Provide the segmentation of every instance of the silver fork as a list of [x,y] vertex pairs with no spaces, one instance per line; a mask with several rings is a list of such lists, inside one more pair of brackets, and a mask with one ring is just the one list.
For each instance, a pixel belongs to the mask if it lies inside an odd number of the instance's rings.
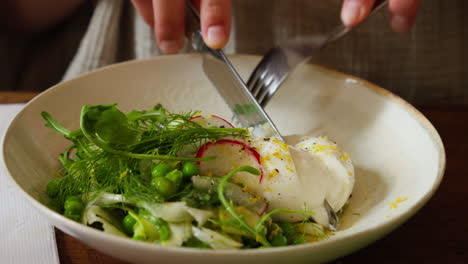
[[[283,45],[270,49],[256,67],[250,76],[247,82],[247,86],[262,107],[265,107],[271,98],[277,91],[280,86],[285,80],[290,72],[291,72],[299,65],[305,62],[316,54],[330,43],[338,39],[348,33],[352,28],[341,25],[336,28],[326,35],[321,35],[309,38],[287,42]],[[378,12],[389,0],[378,0],[376,1],[369,17]]]

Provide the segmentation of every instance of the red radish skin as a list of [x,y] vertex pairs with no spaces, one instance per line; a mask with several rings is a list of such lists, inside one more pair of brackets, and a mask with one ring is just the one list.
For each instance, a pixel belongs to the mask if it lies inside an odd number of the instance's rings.
[[76,152],[76,149],[74,148],[68,152],[67,158],[70,159],[74,159],[74,156]]
[[265,203],[263,209],[257,214],[260,216],[261,216],[265,213],[267,212],[268,207],[268,203]]
[[[209,126],[215,126],[221,128],[234,128],[234,126],[226,120],[218,116],[212,115],[198,115],[189,119],[189,121],[192,121],[202,126],[202,127]],[[196,147],[192,148],[192,146],[185,146],[180,152],[175,155],[178,157],[180,156],[185,157],[193,157],[193,153],[197,150]],[[180,127],[181,130],[184,127]]]
[[207,120],[208,123],[212,123],[216,126],[219,127],[223,126],[231,128],[234,128],[234,126],[229,122],[223,118],[220,117],[215,115],[203,116],[204,115],[199,115],[188,119],[191,121],[197,122],[197,120],[203,119],[203,118]]
[[[206,151],[212,147],[226,144],[230,144],[240,146],[242,151],[243,150],[249,152],[249,155],[253,156],[258,164],[258,168],[260,172],[259,183],[261,183],[263,178],[263,171],[261,165],[261,160],[260,155],[255,149],[248,145],[242,142],[234,140],[228,139],[222,139],[215,142],[210,142],[206,143],[200,147],[195,157],[200,158],[204,156]],[[201,162],[197,162],[197,164],[201,166]]]

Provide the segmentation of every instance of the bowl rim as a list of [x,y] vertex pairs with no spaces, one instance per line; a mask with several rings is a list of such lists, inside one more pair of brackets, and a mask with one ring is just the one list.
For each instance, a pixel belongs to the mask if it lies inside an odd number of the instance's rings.
[[[133,240],[105,233],[69,219],[51,209],[34,198],[22,189],[11,174],[5,159],[5,142],[12,127],[24,113],[26,108],[40,98],[53,93],[63,85],[67,85],[79,79],[99,74],[103,71],[110,71],[116,68],[131,66],[135,64],[148,63],[161,60],[179,60],[183,57],[194,56],[200,57],[200,54],[178,54],[174,55],[165,55],[146,59],[132,60],[109,65],[86,73],[59,83],[42,92],[27,103],[22,108],[11,121],[4,133],[0,142],[2,148],[0,155],[7,176],[13,184],[33,206],[48,218],[65,225],[69,225],[87,236],[98,236],[100,240],[106,243],[118,243],[122,245],[126,245],[130,248],[138,246],[141,250],[161,250],[167,253],[185,253],[198,256],[214,255],[219,256],[225,256],[240,255],[245,256],[275,253],[294,252],[312,248],[325,248],[336,243],[349,239],[361,237],[367,233],[382,230],[389,232],[396,228],[423,207],[439,188],[446,168],[446,153],[442,139],[433,125],[423,114],[407,101],[395,94],[379,86],[361,78],[323,66],[315,64],[307,64],[306,67],[311,67],[324,73],[333,75],[339,79],[355,81],[377,95],[383,97],[400,106],[411,116],[415,117],[420,125],[428,134],[437,148],[439,159],[439,165],[436,179],[431,188],[426,191],[418,201],[397,215],[393,216],[366,229],[341,235],[332,240],[327,239],[312,243],[283,247],[235,250],[202,250],[194,248],[176,247],[170,247]],[[247,58],[260,60],[262,56],[247,54],[227,55],[232,58]],[[384,235],[371,239],[370,244]]]

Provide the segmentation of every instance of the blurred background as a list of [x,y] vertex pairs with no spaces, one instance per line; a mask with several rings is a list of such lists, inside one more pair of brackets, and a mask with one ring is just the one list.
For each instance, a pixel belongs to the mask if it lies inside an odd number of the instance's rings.
[[[465,63],[468,59],[468,54],[465,50],[468,44],[468,17],[463,16],[468,12],[468,2],[464,0],[439,1],[435,0],[424,0],[416,24],[411,34],[399,34],[392,32],[388,24],[387,11],[383,10],[343,38],[329,46],[318,56],[311,61],[373,82],[399,95],[413,104],[468,104],[468,79]],[[87,30],[96,5],[96,1],[85,1],[73,14],[54,27],[35,33],[27,33],[2,27],[0,37],[0,90],[39,91],[44,90],[60,81],[77,51],[81,41]],[[307,0],[269,1],[232,0],[234,21],[231,41],[227,49],[229,53],[263,54],[274,45],[286,40],[328,31],[340,23],[339,14],[342,0],[313,1]],[[132,50],[135,12],[129,1],[121,1],[123,6],[120,12],[115,62],[128,60],[134,58]]]

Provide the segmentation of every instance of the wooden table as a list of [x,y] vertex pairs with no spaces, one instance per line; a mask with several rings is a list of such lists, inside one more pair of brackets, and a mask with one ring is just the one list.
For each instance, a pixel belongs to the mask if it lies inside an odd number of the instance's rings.
[[[468,208],[467,204],[468,192],[468,106],[428,105],[416,106],[434,125],[439,132],[444,142],[448,160],[445,176],[439,189],[427,205],[422,208],[416,215],[398,229],[379,241],[353,254],[336,261],[338,263],[468,263]],[[59,230],[56,230],[57,244],[61,263],[71,263],[82,264],[86,263],[99,264],[111,264],[124,263],[94,250]],[[0,92],[0,103],[25,102],[37,94],[34,93]]]

